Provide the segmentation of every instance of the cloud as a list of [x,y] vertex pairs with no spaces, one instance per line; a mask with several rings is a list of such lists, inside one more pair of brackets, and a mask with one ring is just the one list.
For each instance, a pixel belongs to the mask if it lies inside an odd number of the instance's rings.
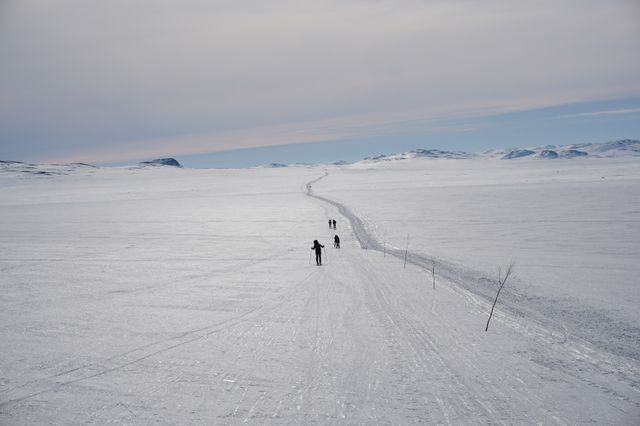
[[640,113],[640,108],[628,108],[624,109],[616,109],[599,111],[580,113],[562,115],[561,117],[565,118],[586,117],[609,116],[615,115],[630,114],[636,114]]
[[[0,57],[3,61],[0,82],[0,157],[9,151],[26,159],[114,151],[134,157],[145,149],[171,148],[178,153],[194,137],[209,141],[193,144],[211,150],[228,149],[231,140],[240,148],[283,140],[295,142],[295,137],[253,133],[259,129],[292,128],[307,132],[297,142],[327,136],[313,127],[325,120],[346,119],[368,134],[385,130],[360,117],[406,115],[406,111],[447,111],[453,115],[470,110],[470,104],[482,110],[507,105],[518,108],[640,94],[640,56],[640,32],[626,1],[541,1],[521,3],[493,0],[487,2],[403,0],[388,1],[328,0],[321,2],[307,0],[243,1],[165,0],[71,0],[33,2],[6,0],[0,30]],[[231,134],[252,136],[227,138]]]
[[[510,105],[481,106],[477,105],[467,105],[463,110],[462,105],[457,105],[455,109],[445,107],[419,110],[373,113],[302,122],[209,133],[191,134],[160,138],[134,140],[123,143],[113,143],[100,147],[93,146],[89,149],[71,154],[42,157],[40,161],[47,163],[76,162],[105,163],[124,162],[128,160],[139,160],[168,155],[179,156],[209,153],[249,147],[253,148],[280,145],[300,144],[316,142],[362,139],[391,135],[399,130],[425,129],[430,133],[468,132],[479,128],[480,124],[466,122],[472,119],[522,111],[522,106]],[[526,109],[546,106],[547,102],[538,104],[528,104]]]
[[175,136],[166,138],[142,139],[120,144],[114,143],[101,147],[94,146],[86,150],[61,156],[46,157],[41,161],[54,163],[63,162],[78,162],[105,163],[120,162],[132,159],[136,160],[165,155],[189,155],[230,150],[246,147],[262,147],[276,145],[283,145],[373,137],[388,133],[399,125],[406,127],[418,124],[422,125],[431,122],[435,131],[451,131],[452,125],[438,124],[440,118],[432,113],[414,111],[401,113],[377,114],[343,117],[282,125],[267,126],[236,130]]

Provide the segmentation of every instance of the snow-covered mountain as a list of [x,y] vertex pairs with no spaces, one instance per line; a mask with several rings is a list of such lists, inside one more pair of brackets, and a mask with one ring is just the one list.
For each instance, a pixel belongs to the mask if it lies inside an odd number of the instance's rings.
[[416,158],[435,158],[458,159],[474,158],[477,155],[459,151],[445,151],[437,149],[416,149],[402,153],[397,153],[386,155],[384,154],[365,158],[363,162],[369,162],[392,161]]
[[459,151],[446,151],[435,149],[417,149],[402,153],[384,154],[365,158],[362,163],[370,163],[402,160],[416,158],[429,158],[462,159],[477,158],[510,160],[526,158],[553,159],[564,158],[568,159],[589,157],[608,158],[630,156],[640,156],[640,140],[626,139],[600,143],[592,143],[561,145],[548,145],[533,147],[490,150],[482,153],[470,153]]
[[[90,172],[100,168],[94,165],[83,163],[55,164],[36,164],[17,161],[6,161],[0,160],[0,173],[37,176],[46,177],[61,175],[67,175],[78,172]],[[135,169],[150,167],[173,167],[182,168],[181,164],[173,158],[162,158],[138,163],[137,165],[128,167],[128,168]]]
[[[499,159],[506,160],[531,159],[569,159],[593,157],[598,158],[613,158],[633,156],[640,156],[640,140],[630,139],[625,139],[599,143],[591,143],[560,145],[547,145],[535,147],[502,149],[491,150],[480,153],[469,153],[461,151],[448,151],[437,149],[416,149],[401,153],[383,154],[366,158],[356,163],[363,164],[379,163],[419,158],[444,159]],[[79,171],[89,171],[99,167],[84,163],[56,164],[35,164],[16,161],[0,161],[0,173],[11,173],[41,176],[67,175]],[[141,162],[128,168],[137,169],[151,167],[183,167],[175,158],[162,158]],[[273,162],[258,168],[281,168],[293,166],[300,166],[309,167],[315,164],[301,163],[286,164]],[[352,164],[345,161],[338,161],[330,164],[341,166]]]
[[288,167],[288,165],[283,163],[280,163],[275,162],[267,164],[259,167],[263,168],[283,168]]
[[144,167],[150,166],[154,167],[159,166],[166,166],[177,167],[181,168],[182,166],[176,159],[172,158],[162,158],[160,159],[156,159],[149,161],[141,162],[140,161],[139,166]]
[[526,157],[531,156],[535,154],[535,151],[534,151],[527,149],[514,149],[505,154],[502,158],[505,159],[513,159]]
[[0,160],[0,173],[10,173],[26,175],[39,176],[67,175],[80,170],[89,171],[98,167],[89,164],[81,163],[59,164],[35,164],[16,161],[4,161]]
[[569,150],[577,150],[585,152],[591,155],[595,155],[603,157],[635,156],[640,156],[640,140],[625,139],[623,140],[619,140],[602,143],[591,143],[571,145],[564,147]]
[[504,159],[531,158],[541,158],[545,159],[568,158],[601,157],[611,158],[612,157],[635,156],[640,156],[640,140],[626,139],[599,143],[592,143],[561,145],[548,145],[524,149],[520,148],[515,148],[511,150],[503,150],[493,151],[488,153],[490,157],[496,157]]

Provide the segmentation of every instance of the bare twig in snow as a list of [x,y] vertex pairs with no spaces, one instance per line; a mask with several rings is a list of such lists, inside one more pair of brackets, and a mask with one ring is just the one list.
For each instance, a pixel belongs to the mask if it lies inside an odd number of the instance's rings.
[[498,278],[499,288],[492,306],[491,310],[486,326],[485,331],[488,331],[489,323],[492,317],[493,312],[498,299],[500,293],[511,273],[515,264],[511,263],[508,267],[505,274],[504,278],[502,278],[502,271],[500,267],[499,272],[499,276]]

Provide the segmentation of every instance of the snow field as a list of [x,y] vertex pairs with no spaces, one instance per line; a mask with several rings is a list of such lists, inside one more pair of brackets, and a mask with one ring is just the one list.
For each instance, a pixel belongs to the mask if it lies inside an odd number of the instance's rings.
[[[238,171],[234,174],[180,170],[106,171],[97,175],[66,176],[52,180],[23,180],[7,179],[3,182],[2,229],[2,335],[4,343],[2,362],[2,411],[26,424],[41,423],[51,415],[51,395],[66,392],[79,401],[64,403],[68,412],[59,418],[59,423],[85,423],[92,408],[105,401],[91,392],[67,391],[91,380],[109,384],[114,376],[123,376],[114,389],[126,394],[149,384],[149,380],[125,381],[135,366],[149,362],[150,380],[156,374],[151,366],[164,361],[144,358],[193,338],[202,338],[281,295],[307,275],[308,237],[315,214],[298,185],[280,177],[277,171]],[[25,398],[21,414],[16,417],[11,400]],[[33,401],[41,399],[45,408],[41,411],[31,408]],[[107,411],[98,422],[115,418]],[[311,221],[299,220],[300,215],[310,217]],[[43,397],[31,395],[45,390]],[[98,385],[98,395],[105,391]]]
[[[364,212],[368,230],[379,224],[367,208],[379,200],[382,210],[399,187],[416,181],[411,173],[395,175],[395,185],[386,190],[387,172],[369,175],[370,184],[380,186],[368,205],[349,173],[330,167],[325,178],[323,168],[295,168],[281,169],[227,170],[100,170],[50,178],[0,177],[1,290],[0,424],[242,424],[584,424],[634,424],[640,416],[638,361],[599,350],[589,343],[498,306],[488,334],[483,331],[489,307],[486,299],[439,274],[435,292],[428,272],[410,262],[405,269],[400,259],[374,250],[376,233],[368,250],[362,250],[349,222],[333,205],[305,196],[305,184],[314,180],[313,192],[340,201],[357,213]],[[313,238],[326,245],[323,267],[308,263]],[[340,234],[342,250],[332,249],[333,234]],[[329,217],[338,220],[337,231],[327,229]],[[390,241],[396,241],[390,225],[384,224]],[[423,250],[412,236],[410,249]]]

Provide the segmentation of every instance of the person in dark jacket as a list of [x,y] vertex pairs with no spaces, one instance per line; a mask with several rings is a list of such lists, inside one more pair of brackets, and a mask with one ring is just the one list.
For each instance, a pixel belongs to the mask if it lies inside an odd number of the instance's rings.
[[329,228],[330,230],[332,226],[332,220],[330,219],[328,220]]
[[340,248],[340,239],[338,235],[336,234],[334,238],[334,248]]
[[336,219],[332,220],[333,226],[334,231],[336,228],[336,220],[334,220]]
[[315,250],[316,260],[317,265],[321,265],[322,263],[322,257],[321,259],[322,253],[322,248],[324,248],[324,245],[322,245],[316,240],[314,240],[313,244],[314,244],[311,250]]

